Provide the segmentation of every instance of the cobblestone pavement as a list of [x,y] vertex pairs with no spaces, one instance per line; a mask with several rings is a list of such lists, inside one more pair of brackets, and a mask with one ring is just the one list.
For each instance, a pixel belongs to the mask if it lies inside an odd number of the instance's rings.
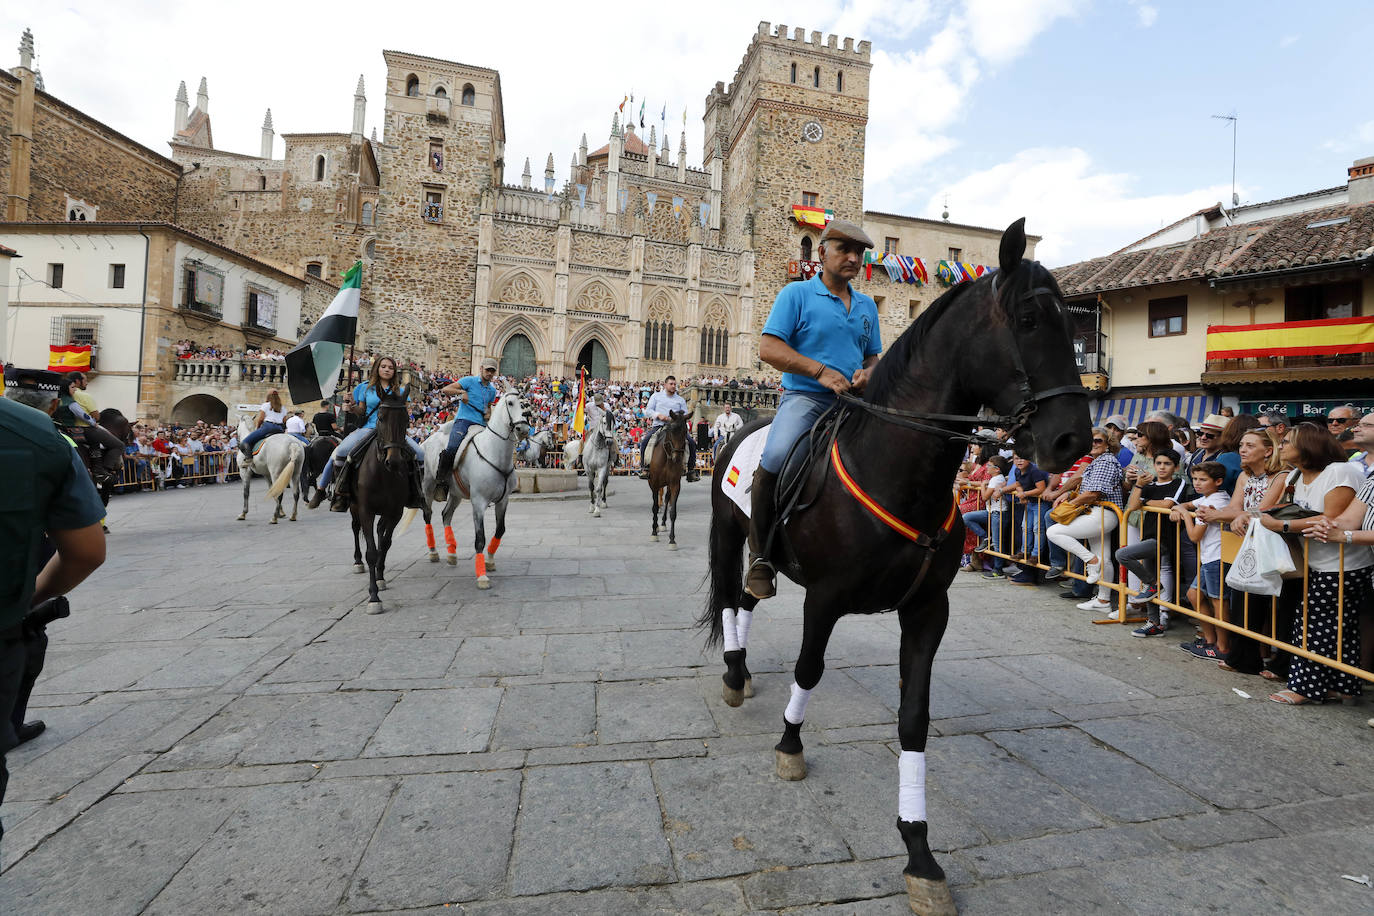
[[[804,730],[811,775],[802,783],[780,783],[771,769],[799,633],[800,592],[789,584],[757,613],[749,652],[758,695],[737,710],[721,703],[719,653],[705,657],[692,623],[701,606],[708,507],[705,483],[685,488],[676,554],[648,541],[647,487],[620,479],[605,518],[589,519],[584,500],[516,502],[489,593],[476,590],[468,558],[457,568],[427,562],[418,524],[394,547],[387,614],[366,616],[345,517],[318,511],[270,528],[259,489],[248,522],[235,523],[237,487],[213,487],[118,498],[107,565],[73,596],[74,617],[58,624],[34,706],[49,730],[10,756],[14,776],[5,805],[0,911],[8,914],[355,913],[906,913],[896,822],[896,621],[890,614],[842,621]],[[1364,725],[1369,708],[1286,708],[1264,701],[1268,685],[1186,657],[1170,639],[1136,640],[1119,626],[1094,626],[1052,587],[1034,590],[962,575],[954,590],[952,623],[936,664],[930,765],[930,832],[963,913],[1349,913],[1374,911],[1374,891],[1339,876],[1374,874],[1374,731]],[[457,528],[459,544],[470,544],[466,507]]]

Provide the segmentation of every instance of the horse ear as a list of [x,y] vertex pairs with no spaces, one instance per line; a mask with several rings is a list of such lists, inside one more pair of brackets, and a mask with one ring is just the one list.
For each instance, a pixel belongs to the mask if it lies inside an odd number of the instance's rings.
[[999,252],[999,268],[1005,274],[1009,273],[1017,268],[1022,261],[1026,247],[1026,239],[1024,229],[1025,218],[1023,216],[1011,224],[1005,231],[1001,240]]

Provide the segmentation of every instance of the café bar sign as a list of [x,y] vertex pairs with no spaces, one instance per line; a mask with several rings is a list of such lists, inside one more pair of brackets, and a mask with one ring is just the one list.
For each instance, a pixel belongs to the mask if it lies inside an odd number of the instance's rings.
[[1374,398],[1342,400],[1303,400],[1295,401],[1277,400],[1255,401],[1240,401],[1238,412],[1256,415],[1271,409],[1281,410],[1288,416],[1297,420],[1314,419],[1324,419],[1333,408],[1350,405],[1360,414],[1374,412]]

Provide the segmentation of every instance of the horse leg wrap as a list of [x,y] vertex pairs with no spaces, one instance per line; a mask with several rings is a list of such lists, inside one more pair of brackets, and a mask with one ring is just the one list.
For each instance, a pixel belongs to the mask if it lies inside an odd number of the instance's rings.
[[486,551],[489,556],[494,556],[500,546],[501,540],[500,538],[492,538],[488,543]]
[[484,553],[479,552],[474,555],[474,568],[476,577],[480,578],[486,575],[486,565]]
[[457,549],[456,539],[451,526],[445,526],[444,531],[444,538],[448,554],[455,554]]
[[737,651],[740,647],[737,635],[736,612],[731,608],[724,608],[721,612],[723,628],[724,646],[724,651],[728,652]]
[[426,541],[428,549],[432,551],[436,548],[436,543],[432,524],[426,524],[425,529]]
[[799,725],[804,721],[805,713],[812,691],[801,687],[794,682],[791,686],[791,697],[784,714],[785,721],[790,724]]
[[921,822],[926,820],[926,755],[922,752],[904,751],[899,755],[899,820],[911,822]]
[[752,620],[753,610],[740,609],[737,614],[736,625],[738,647],[742,649],[747,648],[747,640],[748,634]]

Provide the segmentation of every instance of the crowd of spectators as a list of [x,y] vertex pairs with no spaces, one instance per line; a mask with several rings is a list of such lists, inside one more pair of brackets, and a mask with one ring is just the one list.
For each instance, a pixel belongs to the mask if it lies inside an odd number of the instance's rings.
[[240,359],[285,361],[285,353],[275,348],[237,347],[233,348],[202,345],[190,339],[179,339],[174,346],[175,357],[179,360],[199,359],[204,360],[223,360]]
[[[1361,692],[1361,679],[1207,622],[1210,618],[1243,627],[1248,603],[1251,628],[1277,621],[1272,636],[1334,659],[1339,633],[1341,661],[1374,671],[1374,478],[1374,413],[1361,417],[1352,406],[1334,408],[1325,422],[1296,422],[1277,410],[1256,416],[1224,410],[1193,427],[1170,413],[1159,411],[1134,427],[1118,415],[1093,428],[1091,450],[1063,474],[1046,474],[1001,430],[987,430],[986,445],[972,444],[959,477],[961,506],[968,531],[963,569],[1030,588],[1056,581],[1077,607],[1116,618],[1112,584],[1118,565],[1128,571],[1128,605],[1147,614],[1132,636],[1162,637],[1171,626],[1165,602],[1196,611],[1199,634],[1179,647],[1226,670],[1287,683],[1270,698],[1289,705],[1351,699]],[[1222,529],[1242,536],[1255,523],[1282,535],[1306,565],[1306,577],[1285,579],[1271,619],[1269,599],[1246,594],[1223,582]],[[1127,527],[1127,546],[1115,551],[1122,517]],[[1277,517],[1269,510],[1292,504]]]

